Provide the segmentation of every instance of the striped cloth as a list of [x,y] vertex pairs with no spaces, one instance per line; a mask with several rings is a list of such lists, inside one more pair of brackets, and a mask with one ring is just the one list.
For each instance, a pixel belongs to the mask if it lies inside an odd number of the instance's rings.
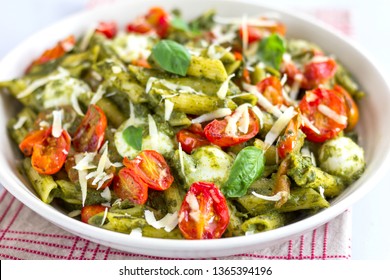
[[[167,259],[158,257],[129,253],[110,248],[84,239],[67,232],[50,223],[25,206],[4,189],[0,195],[0,259],[64,259],[72,260],[76,259],[85,260],[146,259]],[[261,250],[216,259],[334,259],[351,259],[351,240],[352,222],[351,211],[347,210],[343,213],[328,223],[308,233],[284,243]],[[332,25],[349,36],[353,35],[353,26],[351,22],[351,13],[347,10],[329,9],[307,11],[312,15]],[[87,8],[92,8],[102,3],[111,2],[116,0],[90,0]]]

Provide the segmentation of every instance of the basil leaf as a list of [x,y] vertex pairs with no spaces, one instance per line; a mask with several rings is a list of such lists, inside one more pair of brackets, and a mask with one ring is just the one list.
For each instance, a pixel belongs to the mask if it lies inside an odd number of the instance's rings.
[[142,138],[143,130],[142,128],[133,126],[128,126],[123,132],[123,137],[127,144],[128,144],[132,147],[137,150],[141,150],[142,148]]
[[264,170],[264,165],[265,161],[264,156],[264,151],[254,146],[250,146],[241,150],[238,154],[234,162],[228,179],[225,183],[222,188],[222,192],[228,197],[240,197],[246,194],[248,189],[253,183],[257,179],[261,176]]
[[188,31],[190,30],[189,26],[186,21],[179,17],[175,17],[170,21],[170,25],[174,28],[181,31]]
[[189,65],[190,65],[191,57],[187,49],[183,46],[171,40],[162,40],[153,47],[152,53],[154,60],[158,63],[160,67],[169,72],[183,76],[185,76],[187,72]]
[[285,53],[286,49],[285,43],[284,39],[277,34],[271,34],[271,35],[266,38],[265,38],[260,42],[257,53],[261,61],[275,69],[279,70],[283,55]]

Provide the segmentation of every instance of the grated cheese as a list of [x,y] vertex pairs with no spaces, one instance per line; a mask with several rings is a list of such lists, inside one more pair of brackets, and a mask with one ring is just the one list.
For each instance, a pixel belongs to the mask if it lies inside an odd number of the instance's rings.
[[108,209],[108,207],[106,207],[104,213],[103,218],[101,222],[100,226],[103,226],[107,217]]
[[254,106],[251,108],[254,113],[255,113],[259,120],[260,128],[264,127],[263,126],[264,121],[263,120],[263,114],[260,109],[256,106]]
[[191,218],[197,222],[201,219],[200,218],[201,212],[200,212],[198,200],[197,200],[195,195],[192,193],[188,193],[186,197],[186,201],[188,204],[190,208],[190,212],[189,214]]
[[303,123],[303,125],[307,126],[308,127],[314,132],[317,134],[320,134],[320,132],[318,128],[314,126],[310,120],[304,115],[301,115]]
[[114,74],[118,74],[122,72],[122,69],[118,66],[112,66],[111,69]]
[[[78,169],[78,178],[79,176],[79,180],[82,196],[82,205],[84,208],[86,198],[87,196],[87,181],[86,177],[87,175],[87,171],[82,169]],[[83,156],[83,154],[76,154],[75,156],[76,166],[74,167],[73,168],[77,169],[78,168],[74,168],[84,159]]]
[[62,133],[62,114],[63,114],[62,110],[55,110],[52,112],[53,116],[53,121],[52,132],[52,136],[56,138],[60,137]]
[[231,47],[229,47],[225,49],[221,52],[217,52],[216,50],[216,46],[215,44],[211,44],[208,48],[207,52],[207,56],[212,59],[216,59],[218,60],[220,59],[227,53],[231,50]]
[[22,128],[26,121],[27,121],[27,117],[23,116],[21,116],[13,126],[13,129],[16,130]]
[[167,99],[165,99],[164,104],[165,112],[164,119],[167,121],[169,121],[170,118],[174,108],[174,103],[170,101]]
[[236,75],[232,74],[230,75],[229,75],[227,79],[223,82],[216,94],[221,99],[225,99],[226,96],[229,88],[229,83],[231,79]]
[[254,191],[252,191],[252,194],[255,196],[264,200],[271,201],[276,201],[274,202],[281,200],[285,195],[286,197],[287,193],[283,191],[279,192],[272,196],[268,196],[259,194]]
[[255,95],[257,97],[258,101],[257,101],[259,105],[263,107],[266,111],[272,114],[276,117],[279,118],[282,114],[282,112],[275,106],[269,101],[258,91],[257,87],[249,84],[243,83],[243,85],[244,89]]
[[95,104],[102,98],[105,93],[105,91],[102,85],[100,85],[97,90],[95,94],[93,96],[90,102],[90,104]]
[[249,115],[247,115],[248,120],[246,122],[245,120],[241,121],[241,119],[245,118],[245,116],[248,112],[248,107],[252,105],[248,104],[242,104],[237,108],[231,116],[227,117],[227,124],[225,130],[225,132],[229,135],[237,135],[237,130],[244,131],[248,131],[249,123]]
[[297,114],[294,109],[295,108],[291,106],[278,118],[270,130],[265,137],[264,143],[270,146],[274,143],[274,141],[278,138],[280,134],[285,128],[293,117]]
[[299,73],[294,76],[294,81],[291,87],[291,89],[289,94],[292,100],[296,100],[298,96],[299,90],[303,79],[303,75],[300,73]]
[[159,133],[155,122],[153,118],[149,113],[148,115],[149,133],[149,134],[151,137],[151,142],[156,145],[158,145],[159,139]]
[[184,163],[183,152],[180,141],[178,146],[179,148],[179,159],[182,173],[184,177],[186,177],[185,174],[184,169],[185,171],[184,167]]
[[142,237],[142,229],[140,228],[135,228],[130,232],[129,236],[133,238],[137,238]]
[[146,222],[150,225],[157,229],[165,228],[163,229],[167,232],[170,232],[177,226],[178,222],[178,212],[176,211],[173,213],[169,213],[164,216],[161,220],[157,221],[155,218],[154,213],[148,210],[145,210],[144,214]]
[[146,84],[145,91],[147,93],[149,93],[151,89],[154,82],[158,80],[158,79],[154,77],[150,77],[147,82]]
[[50,82],[50,81],[59,80],[69,76],[69,72],[62,68],[60,67],[57,69],[59,73],[58,73],[39,79],[36,80],[29,85],[22,91],[17,95],[18,100],[19,99],[25,97],[33,93],[34,91]]
[[106,188],[100,193],[101,197],[107,200],[107,201],[111,201],[111,193],[109,188],[108,187]]
[[85,35],[82,39],[81,43],[80,44],[80,51],[85,51],[87,49],[91,39],[95,32],[97,26],[94,24],[89,28],[85,34]]
[[339,114],[327,106],[322,104],[321,104],[317,107],[319,111],[319,112],[336,122],[342,125],[346,125],[348,121],[348,118],[345,116]]
[[87,170],[96,168],[96,166],[92,164],[92,162],[97,153],[85,153],[83,154],[76,154],[75,156],[76,164],[73,168],[79,171]]
[[216,110],[209,113],[203,114],[196,118],[191,121],[193,123],[201,123],[205,122],[219,118],[222,118],[231,114],[232,113],[231,109],[227,108],[220,108]]

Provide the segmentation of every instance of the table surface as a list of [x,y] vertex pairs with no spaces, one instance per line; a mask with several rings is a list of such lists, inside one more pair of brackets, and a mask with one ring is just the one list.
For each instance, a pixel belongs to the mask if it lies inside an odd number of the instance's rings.
[[[0,19],[0,58],[27,37],[42,28],[66,16],[84,8],[88,0],[14,0],[10,1],[0,0],[2,11]],[[390,259],[390,223],[384,206],[390,196],[390,189],[386,183],[390,178],[390,174],[382,179],[381,183],[362,199],[352,206],[353,223],[352,234],[352,258],[362,260],[377,260]],[[319,0],[315,1],[307,0],[295,0],[292,7],[301,9],[324,8],[341,8],[350,9],[354,17],[355,31],[355,38],[358,43],[369,52],[385,71],[390,72],[390,54],[388,47],[390,41],[387,30],[390,26],[390,18],[388,14],[390,7],[390,1],[382,0],[372,0],[368,2],[364,0]],[[291,1],[285,0],[274,0],[272,4],[285,5],[291,5]]]

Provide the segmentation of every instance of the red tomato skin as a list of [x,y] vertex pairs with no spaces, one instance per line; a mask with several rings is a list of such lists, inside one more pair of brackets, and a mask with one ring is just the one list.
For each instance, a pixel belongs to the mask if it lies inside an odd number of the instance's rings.
[[320,131],[319,135],[303,122],[302,129],[309,141],[320,143],[333,138],[337,136],[340,132],[346,128],[347,124],[344,125],[336,122],[319,112],[317,108],[321,104],[325,105],[340,115],[347,117],[343,98],[337,93],[335,91],[322,88],[317,88],[311,91],[307,91],[300,103],[299,108],[303,116],[305,116]]
[[[230,217],[228,207],[225,198],[221,192],[213,183],[205,182],[197,182],[192,184],[184,199],[179,212],[179,228],[183,235],[187,239],[213,239],[220,238],[225,231],[229,223]],[[188,197],[194,195],[199,204],[199,219],[195,220],[191,214],[193,211],[188,201]]]
[[280,139],[278,142],[277,147],[279,157],[283,159],[290,153],[293,151],[296,146],[298,137],[299,129],[301,125],[300,119],[300,115],[296,115],[289,123],[286,128],[284,135]]
[[[261,31],[259,28],[252,26],[247,26],[248,39],[248,43],[250,44],[257,41],[261,40],[263,36]],[[239,30],[239,34],[242,41],[243,39],[243,32],[244,28],[242,25]]]
[[161,191],[168,189],[172,185],[174,178],[171,174],[170,169],[163,156],[156,151],[152,150],[142,150],[138,156],[131,160],[124,158],[123,163],[125,166],[133,171],[134,175],[147,185],[149,188]]
[[130,23],[126,26],[127,32],[132,33],[144,34],[148,33],[152,30],[152,26],[144,20],[136,20],[135,22],[131,23]]
[[81,221],[85,223],[88,223],[88,220],[92,217],[102,212],[104,212],[107,207],[105,207],[101,205],[87,205],[89,206],[84,206],[81,211]]
[[180,143],[182,148],[186,153],[191,154],[193,150],[203,146],[210,145],[210,143],[206,138],[203,130],[200,125],[200,130],[197,126],[191,125],[191,127],[187,129],[183,129],[179,131],[176,135],[176,140]]
[[302,88],[307,89],[312,89],[318,86],[333,77],[336,72],[337,68],[337,64],[334,60],[329,58],[328,60],[320,62],[310,62],[305,65],[303,74],[305,78],[302,84]]
[[249,128],[247,134],[243,134],[235,136],[225,134],[225,129],[228,122],[226,118],[222,120],[214,120],[207,125],[204,130],[207,140],[216,145],[222,147],[226,147],[233,146],[238,144],[243,143],[249,140],[257,135],[260,129],[259,124],[257,117],[253,111],[249,109],[250,121]]
[[257,89],[262,93],[264,97],[268,100],[275,106],[282,105],[282,104],[287,105],[283,96],[282,91],[282,86],[280,81],[277,77],[273,76],[270,76],[260,81],[257,85]]
[[19,144],[19,148],[25,156],[31,156],[33,152],[33,149],[34,145],[42,143],[46,138],[50,135],[51,131],[50,129],[47,129],[43,130],[39,130],[31,131],[31,132],[27,134],[23,141]]
[[148,187],[134,172],[134,171],[126,167],[121,169],[115,177],[113,183],[113,190],[118,197],[124,200],[127,199],[132,202],[138,204],[143,204],[147,201],[148,195]]
[[111,39],[115,37],[118,31],[118,27],[116,23],[117,22],[112,21],[110,22],[100,22],[96,30],[96,32],[100,33],[106,36],[106,38]]
[[107,120],[105,115],[103,111],[97,105],[91,104],[88,108],[88,110],[81,123],[77,129],[74,135],[73,140],[73,146],[77,152],[97,152],[103,143],[106,127],[107,129]]

